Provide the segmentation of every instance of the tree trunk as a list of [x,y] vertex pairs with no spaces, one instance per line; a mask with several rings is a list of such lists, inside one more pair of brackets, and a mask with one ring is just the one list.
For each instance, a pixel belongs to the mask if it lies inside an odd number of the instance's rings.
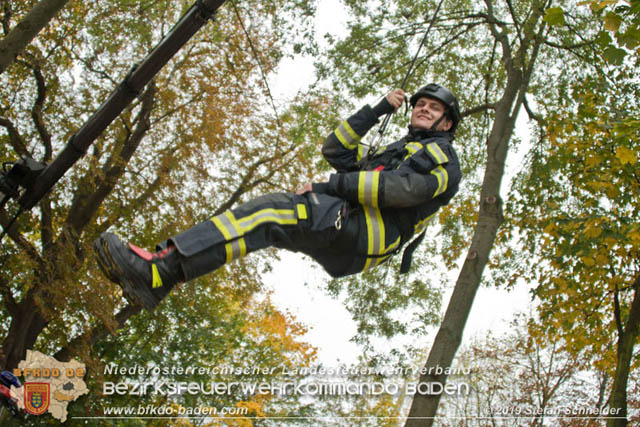
[[607,427],[622,427],[627,425],[627,386],[630,367],[633,357],[633,348],[640,332],[640,275],[635,281],[634,286],[634,297],[631,306],[630,312],[625,326],[618,338],[617,353],[617,362],[609,404],[609,408],[617,411],[607,423]]
[[40,0],[29,12],[0,42],[0,74],[2,74],[10,64],[14,61],[17,56],[35,37],[60,10],[64,7],[68,0]]
[[12,319],[9,330],[3,345],[3,351],[5,358],[2,362],[3,369],[10,369],[16,368],[20,361],[24,360],[28,349],[32,349],[38,336],[46,326],[48,322],[41,314],[38,308],[30,298],[26,301],[20,304],[18,313]]
[[[484,0],[487,5],[488,26],[496,41],[502,48],[502,60],[507,76],[507,82],[500,100],[496,103],[495,118],[487,143],[487,162],[480,197],[479,215],[468,255],[463,265],[439,330],[437,334],[424,369],[427,374],[420,376],[420,383],[438,383],[444,387],[447,379],[446,368],[450,368],[461,341],[464,329],[477,291],[480,285],[484,269],[488,262],[490,251],[494,244],[498,230],[504,219],[502,213],[502,201],[500,197],[500,188],[505,169],[505,164],[510,139],[512,135],[520,108],[523,104],[540,47],[544,25],[537,29],[544,8],[533,5],[531,14],[523,26],[527,31],[521,34],[520,45],[517,51],[512,51],[512,45],[505,31],[499,29],[500,24],[493,14],[493,0]],[[421,394],[417,392],[414,396],[405,427],[432,426],[437,412],[441,394]]]
[[[494,243],[498,229],[503,222],[502,209],[502,202],[499,196],[500,183],[504,174],[504,167],[508,145],[517,114],[509,118],[509,108],[514,102],[519,92],[515,91],[509,98],[501,100],[502,108],[497,108],[495,121],[489,141],[489,153],[481,195],[479,216],[470,250],[458,278],[446,312],[430,353],[424,371],[432,374],[421,375],[419,381],[427,383],[437,382],[444,386],[447,376],[441,372],[450,367],[461,341],[464,328],[480,283],[483,271],[489,259],[489,253]],[[415,393],[406,427],[431,426],[439,404],[440,394],[426,395]]]

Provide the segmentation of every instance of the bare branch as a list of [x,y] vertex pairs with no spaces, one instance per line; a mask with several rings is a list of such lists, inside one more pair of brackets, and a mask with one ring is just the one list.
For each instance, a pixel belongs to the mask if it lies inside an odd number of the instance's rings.
[[3,209],[0,213],[0,223],[7,234],[21,250],[29,256],[42,270],[42,273],[46,275],[46,266],[44,261],[34,246],[19,233],[16,231],[15,227],[11,227],[7,231],[7,227],[10,221],[5,211]]
[[522,45],[523,39],[521,29],[521,25],[519,22],[512,4],[512,0],[506,0],[513,22],[516,29],[516,33]]
[[46,127],[42,114],[43,105],[46,98],[46,84],[39,64],[36,61],[33,65],[26,63],[24,64],[32,69],[36,81],[37,91],[37,96],[31,111],[31,115],[36,128],[45,148],[45,153],[43,159],[45,163],[51,160],[53,155],[53,150],[51,140],[51,136]]
[[528,115],[531,119],[536,121],[537,122],[542,125],[544,123],[544,119],[538,114],[532,111],[532,110],[529,105],[527,98],[525,96],[523,104]]
[[462,117],[470,116],[477,113],[486,111],[491,110],[495,110],[496,107],[494,103],[489,103],[481,105],[462,111],[461,114]]
[[83,64],[86,69],[95,74],[101,77],[105,80],[111,83],[116,87],[119,83],[106,72],[106,71],[95,68],[92,63],[88,60],[82,57],[73,50],[70,51],[74,58]]
[[513,67],[513,61],[511,47],[506,32],[498,29],[498,26],[503,26],[503,24],[498,21],[493,12],[493,5],[492,0],[485,0],[485,4],[487,5],[487,21],[490,31],[496,40],[501,44],[503,52],[503,61],[506,69],[510,71]]
[[547,40],[546,39],[543,43],[551,47],[563,50],[568,50],[575,54],[575,52],[572,52],[575,49],[583,48],[585,47],[589,47],[593,45],[593,41],[586,41],[569,45],[564,45]]

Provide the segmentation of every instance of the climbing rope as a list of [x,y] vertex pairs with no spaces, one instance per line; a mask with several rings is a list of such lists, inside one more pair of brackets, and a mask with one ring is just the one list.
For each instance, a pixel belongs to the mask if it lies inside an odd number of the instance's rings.
[[275,103],[266,75],[265,71],[256,49],[247,29],[246,28],[242,19],[240,15],[235,1],[231,3],[232,7],[244,33],[250,48],[253,56],[257,63],[260,70],[261,76],[266,88],[268,97],[272,108],[273,109],[278,127],[280,128],[282,127],[280,121],[277,109]]
[[[438,15],[440,9],[444,0],[440,0],[440,1],[431,19],[428,27],[417,50],[400,86],[400,89],[404,90],[408,80],[413,71],[413,69],[420,52],[426,41]],[[378,137],[377,142],[373,145],[371,155],[376,153],[382,141],[392,114],[388,113],[385,117],[378,131]],[[408,105],[408,102],[405,95],[405,105]]]

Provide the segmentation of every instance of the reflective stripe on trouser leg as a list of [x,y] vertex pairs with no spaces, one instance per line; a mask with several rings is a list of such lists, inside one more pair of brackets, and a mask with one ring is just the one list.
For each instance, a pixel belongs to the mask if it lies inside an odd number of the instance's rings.
[[293,194],[285,193],[279,193],[259,197],[231,210],[226,211],[170,239],[183,257],[182,262],[183,269],[187,280],[203,275],[218,268],[222,265],[256,250],[277,244],[282,240],[286,240],[288,233],[296,229],[298,224],[298,218],[295,212],[302,212],[294,205]]
[[211,220],[221,232],[225,239],[229,243],[225,243],[226,263],[246,255],[246,243],[244,238],[240,237],[242,235],[237,224],[234,216],[231,211],[227,211],[211,219]]

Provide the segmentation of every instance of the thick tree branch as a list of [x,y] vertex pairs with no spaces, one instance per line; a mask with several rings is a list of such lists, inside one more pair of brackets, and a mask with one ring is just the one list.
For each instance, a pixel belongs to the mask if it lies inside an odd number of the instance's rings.
[[17,303],[14,299],[8,284],[1,276],[0,278],[0,292],[6,305],[7,310],[12,317],[16,317],[18,311],[18,307]]
[[10,120],[0,116],[0,126],[4,127],[7,131],[9,138],[9,142],[17,154],[21,156],[27,156],[31,157],[31,154],[28,150],[25,144],[23,139],[18,132],[13,124]]
[[461,116],[464,117],[471,116],[471,115],[490,110],[495,110],[497,106],[493,103],[489,103],[487,104],[479,105],[461,112]]
[[2,26],[5,37],[10,31],[10,24],[12,15],[11,6],[10,2],[7,0],[3,0],[3,11]]
[[45,163],[49,162],[52,158],[53,152],[51,140],[51,136],[47,129],[43,118],[42,111],[45,99],[46,99],[46,85],[44,77],[43,77],[40,65],[36,61],[32,64],[24,62],[25,65],[32,69],[36,82],[37,92],[37,96],[31,110],[32,119],[42,142],[45,148],[45,152],[42,161]]
[[[31,116],[37,131],[45,148],[42,162],[47,163],[52,159],[53,155],[52,138],[46,127],[42,112],[47,93],[46,83],[40,65],[40,60],[32,55],[28,55],[31,62],[21,60],[15,61],[22,64],[33,71],[33,74],[36,81],[37,95],[31,110]],[[41,240],[43,248],[50,244],[53,238],[52,225],[53,220],[49,197],[45,196],[40,202],[41,212],[41,223],[40,227],[41,233]]]
[[126,166],[135,152],[149,128],[149,121],[155,98],[155,85],[153,81],[148,84],[142,96],[143,100],[141,109],[137,116],[137,124],[134,130],[127,139],[119,152],[113,153],[107,164],[111,165],[103,176],[94,192],[84,193],[82,188],[78,189],[65,223],[78,235],[94,215],[103,201],[111,192],[126,169]]
[[[626,426],[627,422],[626,418],[627,414],[627,387],[629,375],[633,359],[634,347],[640,332],[640,276],[637,276],[633,283],[633,299],[629,308],[629,313],[623,328],[620,312],[616,312],[616,323],[621,325],[618,328],[617,357],[616,370],[609,400],[611,408],[619,408],[620,412],[617,414],[620,418],[616,420],[609,420],[607,426]],[[616,301],[616,305],[619,305],[617,291],[614,296]]]
[[6,37],[0,40],[0,74],[4,72],[9,65],[14,61],[17,56],[64,6],[69,0],[40,0],[15,27],[10,30]]
[[614,317],[619,337],[622,337],[624,333],[623,324],[621,316],[621,311],[619,297],[619,291],[616,285],[616,288],[613,293],[614,299],[613,298],[614,312]]
[[503,52],[503,62],[507,70],[513,69],[513,60],[510,43],[506,33],[504,30],[500,31],[497,27],[505,25],[499,22],[495,16],[493,10],[493,0],[484,0],[487,7],[487,21],[490,31],[495,39],[501,44]]
[[[38,264],[38,265],[42,270],[42,274],[46,275],[45,263],[35,247],[30,243],[19,233],[15,229],[15,227],[12,227],[7,230],[7,234],[11,239],[24,253],[28,255],[31,260]],[[5,231],[10,221],[5,211],[3,209],[0,213],[0,223]]]

